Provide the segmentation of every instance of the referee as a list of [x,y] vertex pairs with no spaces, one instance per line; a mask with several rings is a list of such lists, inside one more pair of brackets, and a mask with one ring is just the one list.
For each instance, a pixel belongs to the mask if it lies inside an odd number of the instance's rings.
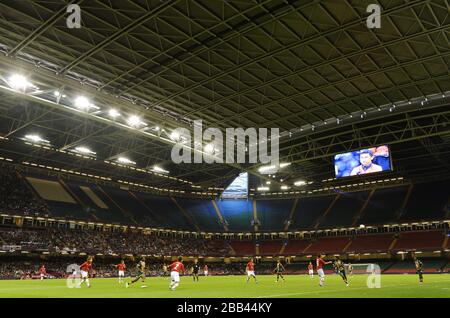
[[192,274],[194,282],[196,281],[198,282],[199,280],[199,276],[198,276],[200,268],[199,263],[198,265],[198,261],[199,260],[195,259],[194,264],[192,270]]

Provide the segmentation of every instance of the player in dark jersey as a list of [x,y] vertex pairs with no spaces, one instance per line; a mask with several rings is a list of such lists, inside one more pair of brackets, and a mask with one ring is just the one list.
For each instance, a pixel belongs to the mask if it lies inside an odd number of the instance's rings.
[[194,282],[197,281],[198,283],[199,279],[199,276],[198,276],[200,268],[199,263],[198,265],[198,261],[199,260],[195,259],[194,264],[192,268],[192,274]]
[[423,284],[423,262],[420,260],[415,256],[414,255],[414,260],[416,271],[416,272],[419,276],[419,284]]
[[285,280],[283,276],[283,271],[284,273],[285,269],[280,260],[278,260],[276,266],[275,271],[277,275],[276,281],[274,281],[278,283],[280,276],[284,283]]
[[339,256],[335,256],[335,261],[333,262],[333,266],[337,274],[339,274],[342,278],[346,284],[346,286],[349,286],[348,280],[346,275],[344,263],[340,260]]
[[134,280],[133,280],[129,283],[127,282],[125,286],[127,288],[132,284],[136,282],[140,279],[141,279],[142,285],[141,283],[141,288],[145,288],[147,287],[145,284],[145,272],[146,266],[145,259],[143,256],[142,258],[138,263],[136,266],[137,270],[137,275]]

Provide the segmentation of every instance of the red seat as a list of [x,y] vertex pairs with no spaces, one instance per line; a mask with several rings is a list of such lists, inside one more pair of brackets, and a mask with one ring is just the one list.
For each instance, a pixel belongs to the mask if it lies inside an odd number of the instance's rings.
[[331,238],[322,238],[314,242],[314,243],[304,252],[309,254],[326,253],[324,254],[333,253],[341,253],[349,241],[349,237],[335,237]]
[[346,252],[350,253],[373,252],[386,251],[389,249],[390,245],[394,239],[392,234],[378,234],[374,235],[368,235],[357,237],[353,239],[351,245],[347,248]]
[[280,240],[276,241],[278,240],[274,241],[264,241],[260,243],[259,248],[259,254],[262,255],[275,255],[279,253],[283,243]]
[[396,250],[426,250],[441,249],[443,245],[445,236],[444,236],[442,231],[426,231],[424,232],[401,233],[399,238],[393,249]]
[[236,255],[247,256],[254,255],[255,253],[255,246],[254,242],[250,241],[233,241],[232,240],[231,245],[236,254]]

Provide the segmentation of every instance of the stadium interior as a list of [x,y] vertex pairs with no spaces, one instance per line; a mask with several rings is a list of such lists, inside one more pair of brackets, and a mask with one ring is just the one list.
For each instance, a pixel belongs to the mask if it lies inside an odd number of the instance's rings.
[[[38,278],[37,267],[44,262],[53,277],[64,277],[66,265],[95,255],[97,277],[112,277],[115,273],[108,264],[145,255],[149,262],[149,275],[156,276],[160,267],[182,254],[187,265],[199,258],[202,264],[209,264],[213,275],[243,274],[248,258],[254,257],[261,273],[272,273],[274,263],[281,258],[289,274],[307,274],[307,265],[322,253],[354,264],[376,262],[384,274],[415,273],[413,255],[422,258],[425,273],[450,273],[450,81],[449,8],[447,0],[347,1],[254,0],[206,1],[183,0],[163,1],[9,1],[0,2],[0,279]],[[279,163],[275,168],[262,162],[174,163],[173,144],[180,144],[209,156],[224,156],[217,139],[190,144],[199,119],[205,128],[279,129]],[[340,166],[334,161],[344,154],[386,145],[391,168],[384,172],[337,177]],[[381,28],[373,29],[366,26],[367,6],[373,2],[382,6]],[[232,198],[223,195],[231,184],[245,173],[245,193]],[[81,28],[69,27],[67,7],[71,3],[81,7]]]

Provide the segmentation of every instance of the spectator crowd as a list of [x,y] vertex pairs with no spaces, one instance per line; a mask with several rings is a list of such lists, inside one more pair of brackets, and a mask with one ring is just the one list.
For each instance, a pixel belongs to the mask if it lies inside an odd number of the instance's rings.
[[110,232],[90,230],[80,230],[58,229],[46,228],[48,229],[31,229],[7,228],[0,231],[0,249],[12,251],[13,250],[22,250],[39,252],[44,251],[59,253],[63,252],[70,253],[78,253],[82,252],[90,254],[122,254],[171,256],[181,255],[204,256],[221,256],[228,255],[230,251],[227,242],[223,241],[212,241],[194,237],[164,236],[155,233],[147,234],[140,232],[136,233],[130,232]]
[[22,178],[19,178],[16,171],[10,170],[0,169],[0,209],[7,212],[14,212],[29,215],[44,215],[49,213],[48,207],[46,205],[43,201],[37,198],[24,182]]

